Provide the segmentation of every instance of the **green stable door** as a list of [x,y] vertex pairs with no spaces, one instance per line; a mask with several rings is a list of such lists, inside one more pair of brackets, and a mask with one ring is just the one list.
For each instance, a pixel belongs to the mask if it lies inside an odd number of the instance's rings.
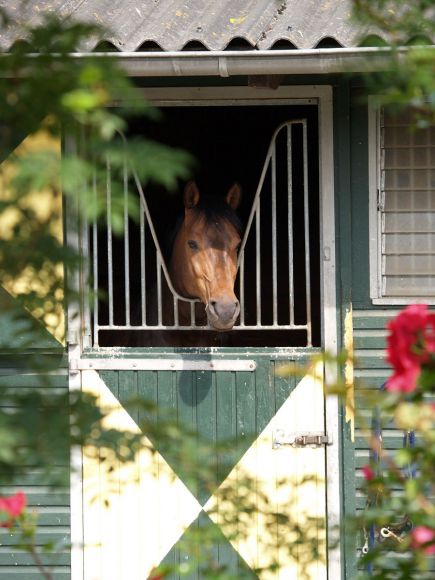
[[[226,351],[213,354],[213,365],[227,369],[233,366],[239,370],[170,370],[170,366],[201,367],[205,358],[190,354],[176,358],[161,354],[161,360],[169,370],[140,370],[153,365],[153,359],[136,359],[137,370],[124,370],[133,359],[96,359],[90,357],[80,361],[83,389],[98,395],[102,408],[112,411],[108,419],[115,426],[138,432],[143,419],[168,430],[172,421],[196,436],[186,435],[171,445],[166,433],[159,442],[158,429],[146,438],[147,446],[138,456],[135,465],[120,465],[112,471],[101,458],[89,457],[84,450],[84,567],[86,580],[144,579],[160,564],[175,565],[190,578],[201,578],[205,568],[228,570],[235,577],[300,578],[302,569],[316,579],[327,578],[324,561],[326,500],[325,481],[323,370],[314,368],[304,376],[282,377],[275,371],[284,364],[306,365],[310,352],[275,352],[271,349],[258,349],[248,353]],[[309,549],[298,545],[299,533],[306,533],[321,555],[313,564]],[[146,409],[131,405],[134,398],[153,403]],[[294,436],[309,436],[307,445],[295,443]],[[185,577],[174,572],[173,578]]]

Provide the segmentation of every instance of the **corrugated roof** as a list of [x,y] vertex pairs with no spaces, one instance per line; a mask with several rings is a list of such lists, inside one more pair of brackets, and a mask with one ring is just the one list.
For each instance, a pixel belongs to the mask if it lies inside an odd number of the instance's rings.
[[80,50],[93,50],[103,41],[109,42],[120,51],[127,52],[157,48],[164,51],[179,51],[193,46],[213,51],[220,51],[239,43],[247,48],[267,50],[285,42],[289,48],[305,49],[314,48],[325,39],[343,47],[355,47],[367,32],[350,20],[352,0],[145,0],[34,0],[21,5],[7,0],[0,0],[0,6],[7,9],[12,18],[11,24],[0,32],[0,49],[7,52],[17,40],[26,40],[25,25],[41,22],[41,15],[54,13],[64,17],[70,16],[77,20],[101,24],[110,31],[100,38],[92,38]]

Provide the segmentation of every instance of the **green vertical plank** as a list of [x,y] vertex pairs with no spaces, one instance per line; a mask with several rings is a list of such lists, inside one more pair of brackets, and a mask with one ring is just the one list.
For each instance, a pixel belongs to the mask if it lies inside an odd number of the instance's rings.
[[215,373],[210,371],[195,371],[195,378],[196,400],[196,417],[198,433],[204,439],[212,444],[216,442],[216,384]]
[[216,374],[216,436],[219,447],[217,462],[217,476],[218,482],[222,482],[232,469],[239,458],[234,452],[237,433],[236,424],[236,393],[235,372],[220,372]]
[[[340,239],[343,226],[345,235],[339,249],[341,253],[345,244],[352,251],[351,276],[351,295],[348,299],[352,301],[353,308],[372,308],[369,292],[369,238],[367,234],[369,226],[368,179],[369,155],[368,138],[368,107],[366,99],[358,88],[351,88],[349,95],[342,95],[342,90],[337,91],[337,107],[341,106],[348,115],[341,113],[335,116],[337,126],[333,131],[340,141],[340,145],[337,149],[342,161],[340,173],[344,164],[348,162],[348,155],[346,151],[347,139],[345,132],[350,132],[350,141],[353,145],[350,149],[350,179],[351,189],[347,189],[348,183],[344,183],[344,189],[340,188],[338,204],[346,203],[346,211],[348,204],[346,199],[351,193],[351,216],[340,214]],[[345,283],[349,278],[349,273],[341,268],[339,273],[340,277],[345,276]],[[348,239],[349,232],[353,238]],[[350,224],[345,221],[352,220]],[[348,120],[350,115],[350,125]]]
[[137,378],[137,371],[119,371],[119,400],[122,405],[128,412],[137,425],[139,421],[139,416],[137,404],[132,405],[131,402],[134,402],[138,395]]
[[[219,446],[217,458],[217,479],[219,485],[226,478],[237,462],[239,458],[235,451],[236,436],[237,432],[236,427],[236,372],[220,372],[216,374],[216,432],[217,442]],[[223,541],[217,544],[217,553],[216,555],[219,566],[232,571],[233,573],[237,571],[239,557],[229,542]]]
[[[288,398],[295,386],[295,378],[292,376],[282,377],[278,375],[276,371],[277,367],[275,361],[271,361],[270,366],[270,371],[272,379],[274,385],[275,397],[275,414]],[[287,363],[293,362],[289,360],[283,362]],[[298,377],[298,381],[300,380]]]
[[195,376],[196,406],[196,421],[199,440],[200,460],[199,467],[205,469],[209,472],[201,475],[197,499],[203,506],[210,495],[210,488],[206,488],[207,480],[212,483],[213,489],[216,483],[216,384],[215,373],[210,371],[196,371]]
[[138,374],[138,396],[142,405],[139,411],[139,415],[138,419],[141,426],[144,422],[151,422],[151,424],[156,424],[157,420],[157,404],[158,400],[157,393],[157,371],[140,371]]
[[[217,376],[216,372],[207,372],[211,379],[202,385],[205,391],[205,396],[198,409],[198,429],[200,433],[204,433],[208,449],[207,456],[204,457],[204,462],[211,471],[211,477],[207,477],[199,498],[201,505],[204,505],[219,484],[217,470],[218,461],[217,454]],[[209,548],[209,558],[216,563],[219,561],[219,551],[218,542],[212,542]],[[202,513],[200,516],[200,523],[203,516],[209,522],[209,517]]]
[[256,429],[256,405],[255,382],[254,373],[246,372],[239,372],[236,376],[236,418],[237,440],[237,448],[239,453],[242,454],[246,451],[255,439],[257,434]]
[[[218,454],[217,476],[220,483],[224,480],[237,463],[240,456],[236,453],[237,423],[236,384],[236,372],[228,372],[226,373],[218,373],[216,377],[216,397],[217,407],[216,414],[216,432],[218,444],[224,444],[224,448]],[[228,541],[221,541],[217,543],[217,559],[219,567],[234,574],[238,571],[240,557]]]
[[177,374],[177,390],[176,394],[177,398],[177,409],[178,419],[181,425],[185,426],[187,430],[192,431],[196,430],[196,394],[194,388],[194,376],[192,371],[182,371]]
[[255,373],[256,391],[256,405],[257,427],[258,433],[261,433],[275,414],[274,378],[271,374],[269,359],[264,358],[260,358],[257,362],[257,368]]
[[199,543],[201,535],[200,530],[200,514],[199,518],[191,524],[181,541],[175,546],[175,551],[180,565],[187,565],[191,568],[188,574],[180,574],[180,580],[199,580],[200,576],[199,567],[199,559],[201,556],[201,547]]
[[179,449],[178,445],[174,445],[172,440],[166,436],[168,425],[172,425],[176,423],[177,419],[177,402],[176,389],[177,373],[174,371],[158,371],[157,402],[158,421],[159,429],[156,436],[158,436],[159,430],[165,431],[165,436],[161,440],[157,440],[155,444],[159,452],[163,455],[177,475],[182,477],[182,471],[183,467],[179,460]]
[[182,371],[177,373],[177,386],[176,390],[177,404],[177,420],[185,435],[180,443],[178,452],[184,455],[180,462],[180,468],[178,474],[193,494],[197,497],[198,489],[195,466],[200,466],[201,463],[198,457],[198,443],[195,434],[197,430],[196,388],[195,381],[195,374],[191,371]]
[[119,400],[119,385],[118,378],[119,371],[107,370],[108,371],[102,370],[99,373],[100,377],[115,397]]
[[176,371],[157,371],[157,387],[158,391],[157,396],[159,415],[166,419],[170,415],[175,418],[177,400],[175,393],[174,382],[176,379]]

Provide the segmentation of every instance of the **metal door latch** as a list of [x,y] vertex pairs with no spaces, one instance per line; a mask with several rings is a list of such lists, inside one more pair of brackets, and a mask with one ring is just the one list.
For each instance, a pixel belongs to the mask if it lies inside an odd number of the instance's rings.
[[279,429],[273,432],[273,436],[272,445],[273,449],[277,449],[283,446],[291,446],[295,448],[302,447],[309,447],[316,448],[325,445],[332,445],[332,438],[330,435],[323,433],[294,433],[286,431],[282,429]]

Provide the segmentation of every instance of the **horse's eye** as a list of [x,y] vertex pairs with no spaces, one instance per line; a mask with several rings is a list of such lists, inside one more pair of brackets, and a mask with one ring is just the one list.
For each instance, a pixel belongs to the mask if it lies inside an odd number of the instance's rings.
[[193,250],[198,250],[199,248],[198,243],[196,241],[192,240],[188,240],[187,245],[188,243],[189,248]]

